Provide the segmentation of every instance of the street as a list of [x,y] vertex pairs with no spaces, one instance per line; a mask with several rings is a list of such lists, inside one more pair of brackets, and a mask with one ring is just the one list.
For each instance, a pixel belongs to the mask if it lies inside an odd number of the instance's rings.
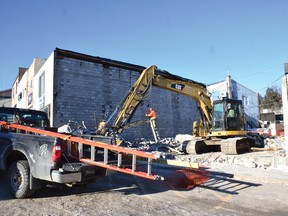
[[65,186],[53,187],[47,187],[36,192],[32,198],[20,200],[11,199],[4,180],[4,174],[0,172],[0,215],[259,215],[263,216],[267,215],[288,215],[288,210],[287,199],[288,187],[284,185],[241,181],[233,179],[230,173],[217,172],[193,169],[187,171],[183,170],[176,170],[169,168],[157,167],[156,171],[166,178],[164,181],[153,181],[119,173],[114,173],[103,178],[97,182],[86,186],[79,186],[70,188]]

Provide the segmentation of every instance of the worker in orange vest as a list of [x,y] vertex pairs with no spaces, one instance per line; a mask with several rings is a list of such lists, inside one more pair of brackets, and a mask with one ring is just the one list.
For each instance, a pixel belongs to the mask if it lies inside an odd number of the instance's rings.
[[156,113],[154,109],[152,108],[150,108],[148,114],[147,112],[146,116],[149,117],[151,125],[155,128],[156,128]]

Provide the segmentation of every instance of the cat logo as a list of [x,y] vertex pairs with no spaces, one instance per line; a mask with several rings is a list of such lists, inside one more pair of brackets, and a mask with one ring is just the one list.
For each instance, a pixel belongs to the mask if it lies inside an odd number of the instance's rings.
[[185,85],[181,84],[171,84],[171,88],[173,88],[177,90],[182,91],[184,89]]

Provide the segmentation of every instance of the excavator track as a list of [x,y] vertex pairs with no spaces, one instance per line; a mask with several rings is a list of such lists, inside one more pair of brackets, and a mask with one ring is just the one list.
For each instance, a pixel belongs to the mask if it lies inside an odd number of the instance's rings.
[[206,140],[202,139],[191,139],[193,140],[185,141],[183,144],[183,151],[187,154],[202,154],[210,152],[215,152],[219,150],[219,147],[215,145],[208,145],[206,144]]
[[207,146],[203,140],[191,140],[184,143],[182,144],[184,144],[183,149],[184,147],[184,152],[186,152],[188,154],[200,154],[207,153]]
[[234,155],[248,152],[250,151],[250,147],[254,145],[255,141],[252,139],[245,137],[234,137],[236,138],[218,139],[196,139],[188,140],[183,143],[183,151],[187,154],[201,154],[211,152],[215,152],[219,151],[219,147],[221,148],[221,152],[227,155]]
[[253,143],[251,142],[254,142],[250,139],[243,137],[245,138],[229,138],[221,141],[221,152],[227,155],[234,155],[243,153],[248,152],[250,151],[250,147]]

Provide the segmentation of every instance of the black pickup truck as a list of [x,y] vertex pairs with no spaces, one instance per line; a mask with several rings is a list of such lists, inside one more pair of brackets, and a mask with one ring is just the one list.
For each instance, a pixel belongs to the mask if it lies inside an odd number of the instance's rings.
[[[68,158],[65,152],[67,150],[64,146],[66,141],[49,136],[31,134],[22,132],[11,131],[6,128],[1,126],[0,133],[0,170],[4,171],[7,177],[7,182],[10,190],[13,197],[20,198],[25,198],[30,196],[37,190],[44,186],[52,183],[69,184],[85,184],[89,182],[94,181],[106,175],[106,169],[82,163],[74,159]],[[44,112],[34,110],[0,107],[0,121],[17,124],[49,130],[49,120]]]

